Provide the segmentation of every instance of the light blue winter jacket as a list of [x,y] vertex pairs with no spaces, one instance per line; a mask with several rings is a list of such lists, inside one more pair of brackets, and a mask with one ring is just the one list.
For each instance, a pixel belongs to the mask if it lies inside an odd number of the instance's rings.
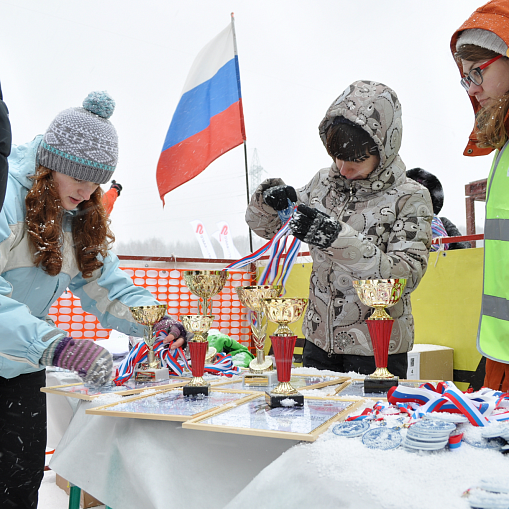
[[71,221],[74,212],[65,212],[63,224],[64,236],[62,270],[57,276],[50,276],[42,268],[34,266],[25,221],[26,212],[25,197],[33,182],[27,177],[35,173],[36,152],[43,136],[38,136],[31,143],[13,147],[9,159],[9,176],[4,204],[0,216],[0,377],[9,378],[43,369],[39,362],[43,351],[54,341],[69,334],[58,328],[47,317],[50,307],[68,288],[80,299],[83,310],[96,316],[103,327],[115,329],[132,336],[142,337],[145,327],[135,324],[128,307],[159,304],[148,290],[134,285],[130,277],[120,269],[118,257],[110,252],[104,261],[103,267],[95,271],[91,278],[85,279],[78,269],[72,244]]

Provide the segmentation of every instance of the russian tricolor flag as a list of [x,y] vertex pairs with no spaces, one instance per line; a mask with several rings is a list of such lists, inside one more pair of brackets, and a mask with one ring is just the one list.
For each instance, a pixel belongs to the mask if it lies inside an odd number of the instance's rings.
[[200,174],[212,161],[233,148],[243,143],[246,139],[243,114],[238,60],[235,44],[234,19],[231,24],[201,50],[193,63],[183,90],[182,95],[169,127],[157,167],[157,183],[160,196],[164,205],[164,195]]

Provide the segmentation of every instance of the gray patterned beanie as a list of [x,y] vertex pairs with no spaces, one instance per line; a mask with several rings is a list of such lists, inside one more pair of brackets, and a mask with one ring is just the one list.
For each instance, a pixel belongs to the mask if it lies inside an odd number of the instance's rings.
[[118,158],[118,139],[116,130],[109,120],[115,108],[115,101],[105,92],[91,92],[83,102],[83,107],[69,108],[58,114],[49,127],[44,136],[38,151],[38,163],[50,169],[70,176],[74,178],[99,184],[104,184],[111,180]]

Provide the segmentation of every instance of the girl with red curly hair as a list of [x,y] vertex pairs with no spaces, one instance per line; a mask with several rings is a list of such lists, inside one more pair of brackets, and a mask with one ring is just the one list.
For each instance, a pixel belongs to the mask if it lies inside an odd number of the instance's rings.
[[[130,278],[119,267],[118,258],[108,250],[114,239],[102,201],[103,194],[100,185],[110,181],[117,163],[118,143],[116,130],[108,119],[113,112],[115,102],[105,91],[89,94],[80,108],[70,108],[58,114],[44,134],[25,145],[12,147],[9,163],[9,175],[4,205],[0,215],[0,507],[36,508],[38,489],[43,476],[46,436],[46,400],[40,388],[45,385],[45,366],[55,366],[75,371],[89,384],[103,384],[111,379],[113,365],[110,353],[94,341],[69,337],[68,331],[57,328],[48,315],[51,306],[68,289],[80,299],[82,309],[96,316],[103,327],[118,330],[128,335],[143,337],[145,327],[136,323],[130,313],[129,307],[161,304],[144,288],[135,286]],[[168,336],[177,348],[184,343],[185,330],[174,327]]]

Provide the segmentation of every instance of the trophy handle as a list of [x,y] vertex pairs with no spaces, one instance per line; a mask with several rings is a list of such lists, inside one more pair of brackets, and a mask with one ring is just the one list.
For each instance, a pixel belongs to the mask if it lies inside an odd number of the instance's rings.
[[204,315],[210,315],[212,311],[210,308],[210,313],[209,311],[209,307],[211,307],[212,302],[211,298],[210,300],[205,297],[203,297],[197,301],[197,306],[199,314]]
[[251,328],[253,333],[255,346],[257,350],[262,350],[264,347],[266,332],[268,324],[268,320],[266,316],[263,312],[250,311],[251,321]]

